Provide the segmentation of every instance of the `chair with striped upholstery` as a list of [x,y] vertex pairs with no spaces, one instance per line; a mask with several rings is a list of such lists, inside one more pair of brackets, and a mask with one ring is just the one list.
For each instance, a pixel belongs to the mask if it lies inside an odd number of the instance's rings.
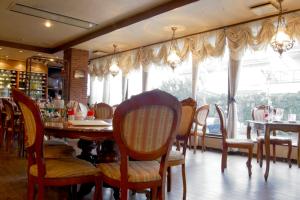
[[91,164],[85,161],[74,158],[60,159],[45,159],[43,153],[44,127],[42,122],[40,110],[39,109],[35,102],[28,97],[22,92],[16,89],[12,89],[12,94],[15,101],[19,106],[24,118],[25,135],[24,145],[27,150],[28,166],[27,170],[28,178],[28,200],[34,199],[34,190],[36,183],[38,186],[38,199],[40,200],[44,199],[44,190],[46,186],[58,186],[73,185],[85,183],[95,183],[97,187],[95,191],[94,198],[99,199],[99,170]]
[[191,145],[191,136],[195,137],[194,138],[194,154],[196,153],[197,141],[196,143],[197,136],[201,136],[201,142],[202,152],[206,150],[205,144],[206,128],[206,123],[207,117],[209,113],[209,108],[210,108],[208,104],[204,104],[206,105],[203,105],[196,110],[196,112],[194,120],[194,129],[191,134],[189,139],[190,141],[190,147]]
[[251,167],[252,169],[252,167],[251,163],[253,151],[254,143],[250,138],[244,139],[242,139],[228,138],[227,135],[226,120],[224,112],[220,106],[216,104],[215,105],[216,109],[220,119],[220,131],[222,135],[222,151],[221,170],[223,174],[226,167],[227,169],[227,160],[228,148],[236,148],[247,149],[248,151],[248,159],[246,163],[246,165],[248,169],[248,174],[250,178],[252,174]]
[[112,119],[113,115],[113,108],[109,105],[105,103],[99,103],[94,106],[95,112],[95,118],[98,119]]
[[167,163],[168,166],[167,171],[168,169],[167,178],[167,191],[170,192],[171,190],[171,167],[181,165],[182,169],[183,192],[183,199],[185,200],[186,198],[186,186],[185,165],[185,159],[187,144],[190,134],[195,114],[196,108],[196,101],[191,98],[188,98],[182,101],[181,102],[181,119],[179,125],[178,132],[177,130],[176,140],[183,143],[183,146],[182,151],[172,150],[170,153],[169,159]]
[[0,98],[0,146],[1,148],[4,138],[4,126],[2,116],[3,118],[3,114],[2,112],[4,111],[4,107],[2,103],[2,101]]
[[[104,163],[97,165],[101,172],[101,178],[107,184],[121,189],[121,200],[128,200],[128,189],[136,191],[150,188],[152,199],[164,199],[165,192],[165,185],[167,162],[172,144],[175,138],[177,126],[181,116],[180,104],[176,98],[169,94],[159,90],[154,90],[134,96],[130,99],[125,101],[118,106],[113,117],[113,134],[120,150],[120,163]],[[161,157],[161,163],[155,160]],[[130,156],[131,161],[128,160]]]
[[20,144],[21,140],[21,124],[17,122],[17,120],[14,113],[15,111],[13,106],[11,102],[6,99],[2,99],[3,104],[5,109],[6,115],[4,125],[5,123],[5,135],[6,151],[9,151],[13,143],[14,136],[17,135],[18,140],[18,144],[19,148],[21,148]]
[[[292,139],[287,137],[279,136],[276,135],[276,131],[273,131],[273,135],[271,136],[270,137],[270,143],[273,147],[273,161],[275,164],[276,160],[276,145],[287,145],[288,147],[287,157],[289,166],[291,169],[291,161],[292,143]],[[261,105],[252,109],[252,119],[258,121],[264,121],[265,119],[265,110],[267,110],[272,109],[266,105]],[[261,167],[262,167],[263,155],[263,146],[265,142],[264,135],[261,135],[261,134],[260,130],[257,130],[257,162],[259,162]],[[273,110],[274,114],[277,110]]]

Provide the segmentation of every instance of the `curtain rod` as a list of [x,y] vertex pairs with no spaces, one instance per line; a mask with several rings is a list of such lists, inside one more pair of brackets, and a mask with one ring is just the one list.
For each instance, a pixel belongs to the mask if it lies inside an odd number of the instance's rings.
[[[274,15],[270,15],[259,18],[249,20],[225,26],[211,29],[204,31],[191,34],[183,36],[174,39],[180,39],[193,36],[196,35],[214,31],[228,28],[245,24],[253,22],[262,20],[279,16],[279,14],[272,14]],[[122,51],[117,52],[117,54],[119,54],[130,51],[134,50],[151,46],[159,44],[168,42],[172,40],[173,39],[170,39],[162,41],[154,43],[153,43],[146,45]],[[294,9],[296,10],[286,11],[281,14],[284,15],[297,12],[300,11],[300,9]],[[90,61],[95,60],[100,58],[107,57],[113,55],[113,53],[109,53],[111,54],[101,56],[94,58],[88,60]]]

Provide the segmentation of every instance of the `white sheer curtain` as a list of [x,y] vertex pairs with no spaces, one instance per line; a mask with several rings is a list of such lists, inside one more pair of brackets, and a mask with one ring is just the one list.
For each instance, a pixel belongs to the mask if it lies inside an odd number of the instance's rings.
[[103,80],[99,79],[99,78],[94,76],[90,76],[90,95],[89,104],[91,105],[97,103],[102,102],[103,96]]

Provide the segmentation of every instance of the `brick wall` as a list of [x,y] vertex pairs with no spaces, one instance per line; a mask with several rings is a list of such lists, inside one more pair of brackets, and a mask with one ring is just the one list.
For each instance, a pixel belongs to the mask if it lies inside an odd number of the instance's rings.
[[[87,75],[88,63],[89,55],[88,51],[71,48],[64,51],[64,59],[68,60],[69,62],[69,69],[65,68],[65,99],[70,100],[75,100],[82,103],[86,104],[87,102]],[[84,78],[74,78],[74,74],[75,70],[80,70],[84,72]]]

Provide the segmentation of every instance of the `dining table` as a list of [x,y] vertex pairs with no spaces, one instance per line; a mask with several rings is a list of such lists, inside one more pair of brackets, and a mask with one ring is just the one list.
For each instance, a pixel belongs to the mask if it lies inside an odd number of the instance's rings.
[[247,137],[250,138],[251,130],[264,130],[265,145],[266,157],[266,167],[264,177],[266,182],[268,180],[270,165],[270,133],[274,131],[293,132],[298,133],[297,155],[297,164],[299,168],[300,166],[300,121],[295,121],[291,122],[287,121],[262,121],[248,120],[247,123]]
[[[86,160],[95,164],[102,162],[109,162],[118,160],[118,154],[115,149],[115,146],[113,134],[113,128],[110,120],[105,120],[107,123],[104,125],[74,125],[68,121],[44,121],[44,127],[45,135],[51,137],[60,138],[79,139],[77,146],[82,150],[80,155],[77,156],[78,158]],[[92,155],[92,150],[96,148],[96,143],[101,143],[101,151],[96,155]]]

